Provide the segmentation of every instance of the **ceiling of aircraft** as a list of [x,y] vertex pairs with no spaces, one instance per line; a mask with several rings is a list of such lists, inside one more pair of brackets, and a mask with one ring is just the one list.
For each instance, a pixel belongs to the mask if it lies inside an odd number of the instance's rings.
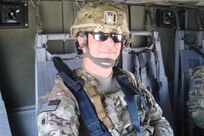
[[[189,6],[189,7],[191,6],[196,7],[194,6],[199,7],[204,7],[204,0],[106,0],[109,1],[116,1],[121,2],[127,4],[150,4],[165,5],[170,5],[185,6]],[[76,1],[82,1],[87,2],[96,1],[94,0],[78,0]]]

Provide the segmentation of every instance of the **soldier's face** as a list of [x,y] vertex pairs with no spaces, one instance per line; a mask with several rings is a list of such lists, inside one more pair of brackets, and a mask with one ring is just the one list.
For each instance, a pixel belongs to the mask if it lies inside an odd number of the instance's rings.
[[109,58],[115,60],[117,59],[120,53],[121,47],[121,42],[118,42],[117,39],[115,41],[109,36],[107,39],[103,40],[96,39],[96,36],[95,39],[93,35],[89,33],[88,36],[88,47],[91,55],[98,58]]

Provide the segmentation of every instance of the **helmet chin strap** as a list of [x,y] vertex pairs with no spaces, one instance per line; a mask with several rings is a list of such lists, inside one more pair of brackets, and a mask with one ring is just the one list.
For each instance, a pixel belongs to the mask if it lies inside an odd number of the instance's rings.
[[91,55],[88,48],[87,49],[87,45],[86,47],[85,45],[86,53],[84,53],[81,55],[80,56],[89,58],[91,60],[97,65],[101,67],[106,69],[109,68],[113,67],[115,64],[115,60],[108,58],[98,58]]

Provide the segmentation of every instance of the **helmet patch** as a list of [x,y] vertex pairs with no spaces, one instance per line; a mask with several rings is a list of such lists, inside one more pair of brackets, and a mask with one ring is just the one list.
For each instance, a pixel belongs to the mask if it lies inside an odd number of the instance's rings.
[[107,25],[116,25],[117,23],[117,16],[116,12],[112,11],[105,11],[104,14],[104,24]]

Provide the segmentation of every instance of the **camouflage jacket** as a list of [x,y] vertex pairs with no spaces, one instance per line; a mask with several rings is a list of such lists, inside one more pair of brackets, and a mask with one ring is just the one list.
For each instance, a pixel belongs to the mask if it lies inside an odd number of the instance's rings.
[[[63,82],[61,78],[57,76],[56,78],[56,82],[52,90],[48,95],[47,99],[47,103],[43,104],[38,115],[38,132],[39,136],[49,135],[58,136],[68,135],[73,136],[81,135],[86,136],[84,129],[83,123],[80,118],[80,114],[77,102],[75,98],[72,94],[66,87]],[[147,103],[147,109],[142,105],[137,96],[135,97],[137,102],[138,110],[137,116],[139,117],[141,127],[142,135],[145,136],[152,136],[150,135],[159,136],[173,136],[173,132],[168,122],[162,115],[162,111],[158,104],[155,101],[152,95],[148,90],[144,88],[143,84],[139,83],[130,72],[124,71],[129,75],[129,79],[142,93]],[[109,118],[112,123],[111,129],[108,128],[112,135],[119,135],[123,136],[128,134],[127,127],[131,126],[129,114],[127,109],[127,105],[124,99],[124,94],[120,88],[115,91],[108,90],[110,91],[104,93],[100,92],[101,102],[105,110],[105,113]],[[82,69],[78,69],[74,71],[76,76],[81,77],[83,86],[86,92],[91,86],[97,90],[100,90],[98,86],[100,86],[96,78],[92,75]],[[89,99],[93,102],[92,98]]]
[[188,112],[191,119],[192,119],[196,126],[201,127],[199,128],[204,128],[204,116],[203,118],[204,112],[204,65],[200,65],[200,66],[193,68],[190,71],[190,78],[189,82],[190,86],[189,87],[188,98],[189,98],[187,102],[188,108]]

